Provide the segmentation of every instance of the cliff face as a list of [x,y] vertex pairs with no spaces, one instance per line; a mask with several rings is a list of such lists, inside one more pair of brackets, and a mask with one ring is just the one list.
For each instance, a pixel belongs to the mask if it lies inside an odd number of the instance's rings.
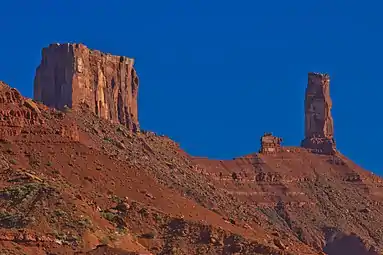
[[302,142],[303,147],[310,149],[314,152],[325,154],[331,154],[335,153],[335,147],[333,119],[331,113],[332,101],[331,101],[329,89],[330,79],[327,74],[313,73],[308,73],[308,84],[306,89],[305,102],[305,138]]
[[133,131],[139,131],[137,100],[139,81],[135,68],[133,66],[135,60],[124,57],[115,56],[98,51],[92,50],[81,44],[53,44],[42,50],[42,59],[40,64],[36,71],[34,86],[34,99],[40,101],[48,106],[62,110],[66,107],[73,108],[77,108],[83,103],[89,106],[92,111],[99,117],[109,120],[114,123],[120,123],[126,126]]

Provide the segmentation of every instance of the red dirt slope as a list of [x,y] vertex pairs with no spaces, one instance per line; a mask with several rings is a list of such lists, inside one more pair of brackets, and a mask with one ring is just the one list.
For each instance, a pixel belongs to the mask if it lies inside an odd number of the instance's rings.
[[[319,250],[324,250],[331,254],[352,254],[353,245],[343,245],[338,239],[334,240],[331,236],[346,236],[350,234],[362,238],[353,240],[354,245],[361,245],[366,252],[357,254],[378,254],[376,253],[366,253],[368,249],[381,251],[383,247],[383,217],[382,204],[383,186],[382,179],[358,167],[340,153],[334,156],[312,154],[303,149],[295,148],[285,148],[282,152],[272,155],[255,154],[229,161],[216,161],[198,158],[194,158],[194,162],[202,167],[207,175],[218,189],[242,201],[247,205],[251,204],[260,210],[268,217],[267,224],[260,223],[261,227],[268,228],[268,224],[279,232],[287,232],[294,233],[303,242]],[[233,172],[237,176],[237,180],[233,180]],[[342,246],[341,252],[334,246]]]
[[351,254],[342,247],[356,245],[369,254],[379,254],[382,249],[382,229],[381,179],[361,169],[342,156],[318,156],[301,149],[291,148],[272,156],[254,154],[247,157],[226,161],[193,158],[181,150],[177,144],[166,137],[149,132],[133,133],[124,127],[98,118],[85,107],[77,111],[67,109],[63,112],[50,109],[36,102],[24,98],[15,90],[4,84],[0,85],[0,246],[10,254],[122,254],[130,252],[141,254],[322,254]]
[[132,252],[160,254],[295,254],[299,249],[308,254],[318,254],[313,249],[303,244],[295,237],[277,237],[250,222],[246,223],[239,217],[246,214],[239,207],[239,201],[228,197],[209,184],[205,176],[195,174],[193,165],[188,156],[173,142],[167,138],[150,133],[132,134],[124,126],[117,126],[96,117],[86,109],[80,112],[59,112],[20,96],[17,91],[1,83],[0,114],[1,144],[0,179],[0,222],[2,230],[0,245],[14,254],[43,254],[47,252],[55,254],[66,254],[89,251],[102,244]]

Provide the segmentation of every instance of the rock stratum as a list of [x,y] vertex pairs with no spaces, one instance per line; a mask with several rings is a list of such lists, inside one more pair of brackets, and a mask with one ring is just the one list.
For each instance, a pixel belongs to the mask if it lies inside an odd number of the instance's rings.
[[139,82],[138,76],[134,67],[134,60],[130,58],[103,53],[97,50],[92,50],[81,44],[67,44],[52,44],[42,50],[42,60],[36,72],[34,87],[34,99],[40,101],[49,107],[53,107],[62,110],[66,107],[73,108],[78,108],[82,104],[87,104],[95,114],[100,117],[109,120],[113,123],[120,123],[127,126],[130,130],[139,131],[137,101]]
[[[77,97],[73,95],[57,105],[52,101],[49,107],[39,102],[24,97],[15,89],[0,81],[0,251],[4,254],[22,255],[71,254],[134,254],[187,255],[191,254],[312,255],[377,255],[383,253],[383,179],[363,169],[334,149],[319,151],[310,146],[298,147],[282,146],[282,139],[267,133],[261,138],[261,151],[230,160],[217,160],[192,156],[183,151],[178,144],[168,138],[148,131],[134,132],[129,125],[123,125],[98,115],[93,107],[86,103],[73,104],[61,111],[56,109]],[[314,106],[327,104],[325,118],[317,117],[322,121],[306,124],[306,138],[321,136],[325,139],[333,140],[333,127],[329,124],[329,102],[319,91],[308,94],[317,101]],[[59,63],[45,60],[45,69],[50,70],[49,63]],[[305,115],[315,114],[316,109]]]

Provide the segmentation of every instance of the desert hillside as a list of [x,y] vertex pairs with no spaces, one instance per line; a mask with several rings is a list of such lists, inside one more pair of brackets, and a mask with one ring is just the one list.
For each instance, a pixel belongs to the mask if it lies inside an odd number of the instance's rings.
[[34,100],[23,97],[18,91],[0,81],[0,245],[2,254],[205,254],[281,254],[301,255],[308,254],[352,255],[383,254],[383,180],[358,166],[337,151],[333,133],[328,75],[309,73],[305,102],[305,133],[300,147],[283,147],[283,140],[268,133],[260,139],[261,148],[259,152],[230,160],[217,160],[192,156],[181,149],[179,145],[165,136],[141,129],[137,112],[137,99],[139,83],[133,60],[92,50],[80,44],[53,44],[43,50],[43,57],[36,73]]

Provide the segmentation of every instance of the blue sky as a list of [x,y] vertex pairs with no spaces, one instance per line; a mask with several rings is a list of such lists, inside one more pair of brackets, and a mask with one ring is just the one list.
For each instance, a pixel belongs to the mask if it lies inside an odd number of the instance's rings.
[[149,1],[111,0],[21,1],[13,0],[0,2],[0,79],[19,89],[26,96],[32,96],[34,72],[40,60],[41,48],[53,42],[81,42],[93,48],[119,55],[134,57],[140,78],[139,105],[140,122],[143,128],[168,135],[175,140],[189,153],[216,158],[230,158],[257,151],[260,137],[266,130],[282,137],[285,145],[299,145],[303,135],[303,103],[308,71],[327,72],[331,77],[331,91],[337,146],[341,152],[366,168],[382,174],[380,159],[382,142],[381,97],[383,91],[381,73],[383,55],[382,16],[383,1],[286,1],[282,0],[268,1],[185,0]]

